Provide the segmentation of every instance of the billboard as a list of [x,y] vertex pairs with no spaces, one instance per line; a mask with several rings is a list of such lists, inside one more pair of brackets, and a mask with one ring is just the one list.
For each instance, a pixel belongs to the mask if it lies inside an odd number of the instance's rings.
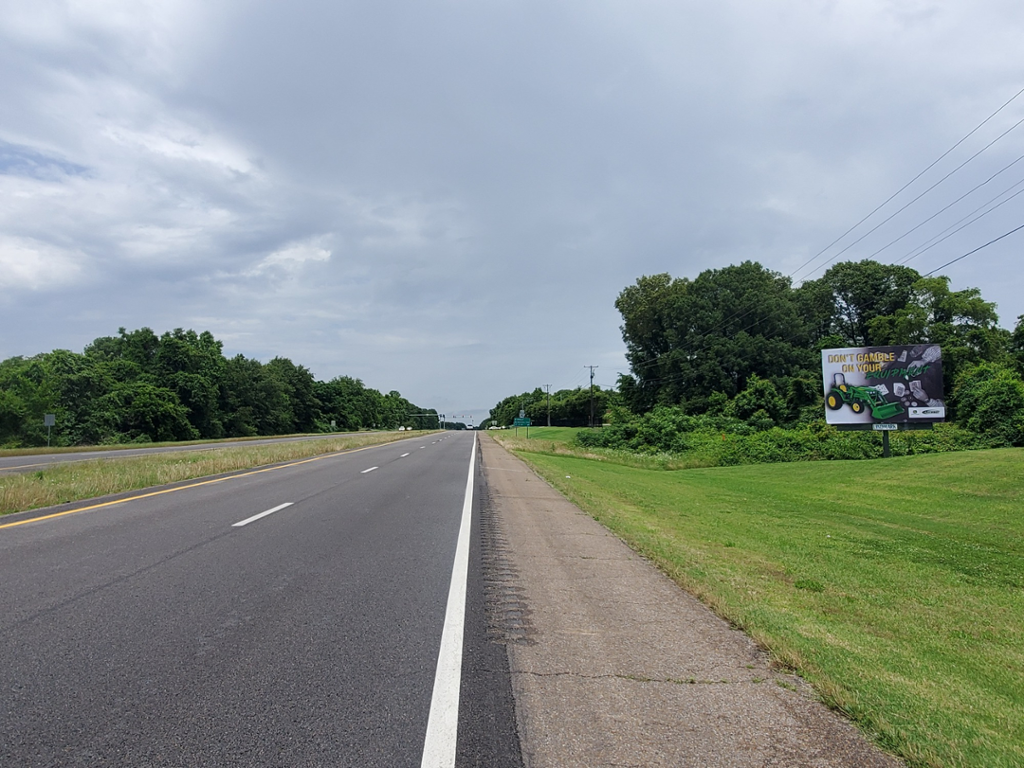
[[826,420],[829,425],[867,425],[883,423],[925,424],[944,421],[945,415],[945,399],[943,388],[941,349],[936,345],[925,344],[904,346],[860,347],[821,350]]

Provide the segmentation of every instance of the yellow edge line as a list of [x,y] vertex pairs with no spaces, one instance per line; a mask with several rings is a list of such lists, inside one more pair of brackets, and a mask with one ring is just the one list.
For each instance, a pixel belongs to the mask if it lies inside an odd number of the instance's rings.
[[175,492],[199,487],[234,479],[248,477],[253,475],[336,457],[390,444],[388,442],[342,451],[301,460],[286,464],[265,468],[176,487],[137,495],[121,499],[88,506],[0,525],[0,529],[3,529],[60,517],[77,513],[116,505]]

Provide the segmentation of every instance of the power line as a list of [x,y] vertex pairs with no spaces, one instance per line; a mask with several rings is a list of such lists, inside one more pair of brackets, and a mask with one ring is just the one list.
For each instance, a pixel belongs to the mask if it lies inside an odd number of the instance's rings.
[[979,189],[987,184],[1017,163],[1024,159],[1024,155],[1021,155],[1011,162],[965,193],[913,227],[902,235],[896,238],[866,257],[867,259],[871,259],[912,233],[969,196]]
[[[923,275],[923,277],[927,277],[988,247],[1023,229],[1024,223],[1013,229],[958,257]],[[691,373],[687,372],[658,378],[641,380],[643,384],[669,383],[686,378]],[[733,334],[734,336],[747,331],[754,327],[760,321],[756,321]],[[782,342],[789,342],[797,338],[801,334],[791,334],[790,336],[776,340]],[[710,339],[712,331],[703,334],[702,339]],[[697,351],[694,344],[689,351],[693,354]],[[1020,190],[1014,197],[1024,191]]]
[[817,253],[794,271],[794,275],[816,260],[833,246],[852,232],[915,182],[996,116],[1011,103],[1024,93],[1024,87],[958,141],[909,181],[855,224]]
[[[961,201],[971,194],[987,184],[1017,163],[1024,159],[1024,155],[1021,155],[1013,161],[1002,168],[987,179],[974,187],[970,190],[910,230],[892,241],[882,248],[872,254],[867,258],[871,258],[902,239],[957,203]],[[701,340],[711,338],[715,332],[724,330],[728,323],[735,319],[741,320],[753,312],[758,307],[752,306],[745,310],[738,310],[716,324],[715,328],[710,329],[701,335]],[[904,263],[917,256],[942,242],[963,229],[979,220],[1011,200],[1023,191],[1021,190],[984,213],[968,222],[945,237],[943,237],[911,257],[900,263]],[[990,204],[1011,190],[1023,183],[1023,179],[1007,189],[995,196],[964,218],[968,218],[981,209]],[[658,359],[650,360],[635,367],[631,366],[631,373],[635,374],[644,368],[659,364],[664,362],[659,355]],[[760,322],[770,318],[771,314],[769,316],[760,318],[737,332],[743,332],[752,328]],[[695,345],[688,350],[693,354],[700,351]],[[968,160],[956,169],[945,176],[944,179],[949,177],[953,173],[968,162]],[[917,197],[915,201],[925,194],[930,190],[927,190]],[[1024,117],[1022,120],[1017,122],[1014,127],[1024,122]],[[863,237],[851,244],[854,245],[864,238]],[[891,216],[881,223],[883,224],[893,217]],[[933,189],[941,180],[928,189]],[[991,146],[997,139],[986,146]],[[976,157],[982,150],[971,157]],[[876,227],[866,234],[875,231]],[[843,250],[833,260],[842,254]],[[949,228],[946,229],[940,235],[945,233]],[[912,201],[906,205],[911,205],[914,201]],[[957,224],[965,220],[962,218]],[[1001,135],[1005,135],[1011,129]],[[904,206],[901,211],[908,206]],[[1018,93],[1024,93],[1024,90]]]
[[938,186],[981,154],[1006,135],[1024,122],[1024,116],[1012,126],[990,142],[981,149],[926,189],[914,198],[891,214],[864,234],[845,247],[824,264],[830,264],[851,248],[859,243]]
[[1004,205],[1024,192],[1024,188],[969,221],[970,217],[1010,191],[1024,183],[1023,179],[994,197],[936,235],[930,240],[914,249],[896,264],[905,264],[971,225]]
[[927,277],[944,268],[964,259],[973,254],[995,243],[1024,228],[1024,224],[1017,227],[970,251],[923,275]]
[[[789,278],[795,280],[793,276],[866,221],[990,121],[1024,92],[1024,87],[902,187],[839,237],[802,265]],[[959,165],[870,230],[836,254],[828,263],[833,261],[953,175],[1024,122],[1022,118]],[[745,310],[738,310],[687,344],[673,350],[692,356],[707,348],[707,342],[714,338],[712,334],[722,331],[731,320],[742,319],[758,308],[753,306]],[[876,255],[913,232],[981,187],[1024,158],[1021,156],[966,193],[872,255]],[[638,375],[642,369],[668,362],[660,353],[653,359],[634,366],[630,363],[630,375]],[[928,276],[1002,239],[1024,227],[1017,228],[930,272]],[[948,235],[951,236],[1016,197],[1018,192]],[[665,382],[683,378],[683,373],[653,379],[639,379],[644,385]],[[732,334],[743,333],[779,313],[770,312]],[[988,201],[964,218],[968,218],[1024,182],[1022,180]],[[928,247],[933,247],[947,238],[942,238]],[[791,341],[796,335],[779,341]]]

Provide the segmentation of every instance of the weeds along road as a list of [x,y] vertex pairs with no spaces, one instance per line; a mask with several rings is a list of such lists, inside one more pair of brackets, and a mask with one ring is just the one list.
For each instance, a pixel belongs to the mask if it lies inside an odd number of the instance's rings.
[[[475,434],[446,433],[324,457],[204,486],[184,486],[163,495],[114,503],[35,522],[46,510],[4,517],[0,528],[0,765],[311,766],[521,765],[504,649],[486,638],[476,500],[466,502]],[[452,567],[460,559],[467,574],[465,610],[458,612]],[[473,521],[470,535],[460,535],[464,517]],[[451,649],[464,637],[461,657]]]
[[206,451],[235,448],[243,448],[282,443],[324,439],[346,435],[355,435],[367,433],[334,433],[326,434],[218,442],[209,442],[171,446],[149,447],[129,447],[91,451],[59,452],[43,454],[12,456],[0,456],[0,474],[32,471],[57,464],[105,459],[112,459],[141,456],[172,452],[195,451]]

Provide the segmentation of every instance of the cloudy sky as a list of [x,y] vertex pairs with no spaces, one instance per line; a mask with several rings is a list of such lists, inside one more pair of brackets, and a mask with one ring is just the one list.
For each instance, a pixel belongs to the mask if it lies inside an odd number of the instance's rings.
[[[231,355],[292,358],[322,379],[349,374],[382,391],[397,389],[419,405],[479,420],[500,397],[547,384],[556,389],[588,383],[587,365],[598,365],[595,382],[609,387],[625,366],[615,297],[640,275],[666,271],[683,277],[750,258],[793,278],[818,277],[832,258],[903,261],[925,273],[1024,223],[1024,160],[1023,96],[1013,101],[878,213],[805,268],[807,262],[1024,88],[1024,5],[1017,0],[438,0],[432,1],[0,0],[0,358],[84,345],[121,327],[211,330]],[[1023,230],[943,270],[955,289],[978,286],[1009,328],[1024,311]],[[984,148],[984,152],[858,243],[856,239]],[[1001,207],[914,257],[915,249],[1000,203]]]

